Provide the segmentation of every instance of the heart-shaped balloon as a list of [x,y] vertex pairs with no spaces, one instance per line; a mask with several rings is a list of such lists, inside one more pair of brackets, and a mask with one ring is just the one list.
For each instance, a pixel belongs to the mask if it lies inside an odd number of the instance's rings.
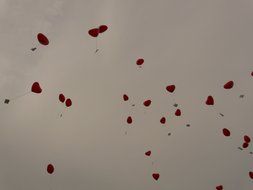
[[224,136],[229,137],[230,136],[230,132],[227,128],[223,128],[223,132]]
[[140,66],[141,65],[144,63],[144,59],[141,58],[137,60],[136,63],[136,64]]
[[181,110],[179,109],[178,108],[175,112],[176,117],[177,116],[181,116]]
[[147,156],[150,156],[151,155],[151,151],[149,151],[145,152],[146,157]]
[[170,85],[166,87],[166,90],[171,93],[173,93],[175,89],[175,85]]
[[130,124],[132,123],[132,117],[130,115],[127,119],[127,123]]
[[48,164],[47,168],[47,172],[50,174],[52,174],[54,171],[54,166],[52,164]]
[[165,124],[166,122],[166,118],[164,117],[163,116],[160,120],[161,125],[162,124]]
[[92,29],[91,29],[88,31],[89,35],[93,37],[97,37],[99,34],[99,29],[98,28],[94,28]]
[[73,104],[72,103],[71,99],[67,98],[69,99],[66,99],[65,105],[67,106],[65,107],[69,107]]
[[40,33],[38,35],[37,33],[37,38],[39,42],[43,45],[48,45],[49,44],[49,40],[48,39],[44,34]]
[[251,140],[249,136],[245,135],[244,136],[244,141],[247,143],[249,143]]
[[216,190],[223,190],[223,186],[221,185],[220,185],[216,187]]
[[59,101],[63,103],[65,100],[65,96],[63,94],[59,94]]
[[143,102],[143,105],[147,107],[151,105],[151,100],[147,100]]
[[249,176],[252,180],[253,178],[253,172],[250,171],[249,174]]
[[42,90],[39,83],[38,82],[34,82],[31,88],[31,91],[34,93],[38,93],[38,94],[42,92]]
[[246,148],[250,145],[246,142],[244,142],[242,146],[244,148]]
[[108,28],[106,25],[102,25],[100,26],[99,27],[99,33],[101,33],[105,32]]
[[214,105],[214,100],[212,96],[208,96],[206,100],[206,104],[209,105]]
[[153,173],[152,176],[155,180],[158,180],[160,176],[160,174],[158,173]]
[[227,82],[225,85],[224,83],[224,88],[226,89],[230,89],[234,86],[234,82],[232,81]]
[[123,96],[123,100],[126,101],[130,98],[125,94]]

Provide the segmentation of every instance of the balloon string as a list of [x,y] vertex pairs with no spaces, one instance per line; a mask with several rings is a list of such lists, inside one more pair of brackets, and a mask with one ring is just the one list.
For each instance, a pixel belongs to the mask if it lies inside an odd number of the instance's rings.
[[9,100],[11,101],[16,100],[20,98],[25,96],[26,95],[30,93],[30,92],[31,91],[27,92],[18,96],[17,96],[13,98]]

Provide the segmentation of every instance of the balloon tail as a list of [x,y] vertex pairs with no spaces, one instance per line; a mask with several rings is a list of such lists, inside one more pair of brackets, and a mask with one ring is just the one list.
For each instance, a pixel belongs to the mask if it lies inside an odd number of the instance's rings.
[[31,48],[31,51],[35,51],[37,48],[38,47],[35,47]]

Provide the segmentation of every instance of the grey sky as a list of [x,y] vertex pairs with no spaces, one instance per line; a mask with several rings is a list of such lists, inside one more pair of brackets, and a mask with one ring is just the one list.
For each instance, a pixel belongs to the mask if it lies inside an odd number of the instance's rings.
[[[0,190],[43,190],[47,189],[58,190],[103,190],[151,190],[155,189],[164,190],[211,190],[221,183],[225,190],[251,190],[253,185],[247,173],[253,169],[251,150],[252,146],[242,152],[236,148],[243,143],[243,135],[247,134],[253,137],[252,119],[253,107],[253,80],[251,76],[253,55],[253,0],[138,0],[88,0],[0,0],[0,96],[2,100],[7,97],[13,98],[29,90],[33,81],[39,81],[44,91],[41,95],[30,94],[12,102],[8,105],[0,104]],[[108,25],[109,29],[98,38],[99,53],[94,54],[95,41],[87,34],[88,30],[103,24]],[[48,47],[39,46],[35,52],[30,51],[31,47],[38,46],[36,35],[40,32],[46,34],[51,42]],[[73,106],[67,110],[58,101],[58,94],[62,92],[73,100]],[[207,95],[213,95],[216,103],[213,109],[204,104]],[[182,110],[182,116],[178,118],[174,116],[173,97]],[[176,84],[175,94],[171,97],[165,90],[166,84]],[[222,87],[228,80],[234,80],[235,86],[231,91],[225,91]],[[55,164],[55,174],[49,177],[45,170],[48,163]],[[134,64],[138,57],[143,57],[146,61],[141,69]],[[231,130],[231,137],[225,138],[221,132],[225,126]],[[121,100],[124,93],[128,94],[131,102],[135,107]],[[141,102],[149,98],[153,101],[149,108],[145,108]],[[159,172],[161,176],[157,182],[152,179],[152,172]],[[158,122],[163,115],[167,117],[166,128]],[[130,114],[133,118],[132,128],[126,124],[126,119]],[[148,150],[152,150],[151,158],[147,158],[144,154]],[[224,113],[225,117],[219,117],[218,112]],[[239,99],[240,94],[245,94],[245,98]],[[58,118],[63,109],[63,118]],[[192,127],[185,127],[188,122]]]

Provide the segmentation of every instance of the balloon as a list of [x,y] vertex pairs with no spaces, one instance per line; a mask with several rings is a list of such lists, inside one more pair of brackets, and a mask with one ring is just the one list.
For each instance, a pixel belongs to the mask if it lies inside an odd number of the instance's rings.
[[166,122],[166,118],[164,117],[163,116],[160,120],[161,125],[162,124],[165,124]]
[[130,124],[132,123],[132,117],[130,115],[127,119],[127,123]]
[[223,186],[221,185],[217,186],[216,185],[216,190],[223,190]]
[[42,90],[39,83],[38,82],[34,82],[31,88],[31,91],[38,94],[42,92]]
[[50,163],[47,167],[47,171],[50,175],[51,174],[54,172],[54,166],[51,164]]
[[232,81],[227,82],[226,85],[225,83],[223,87],[226,89],[230,89],[234,86],[234,82]]
[[130,98],[125,94],[123,96],[123,100],[126,101]]
[[155,180],[158,180],[160,176],[159,173],[153,173],[152,176]]
[[249,143],[251,140],[249,136],[245,135],[244,137],[244,141],[247,143]]
[[151,105],[151,100],[147,100],[143,102],[143,105],[147,107]]
[[242,146],[244,147],[242,148],[247,148],[249,144],[246,142],[244,142]]
[[136,63],[138,65],[142,65],[144,63],[144,59],[141,58],[137,60]]
[[48,39],[44,34],[40,33],[38,35],[37,33],[37,38],[39,42],[43,45],[48,45],[49,44],[49,40]]
[[175,85],[170,85],[166,87],[166,90],[171,93],[173,93],[175,89]]
[[67,106],[65,107],[69,107],[73,104],[72,103],[71,99],[67,98],[69,99],[66,99],[65,105]]
[[249,174],[249,176],[252,180],[253,178],[253,172],[250,171]]
[[175,112],[176,117],[177,116],[181,116],[181,110],[179,109],[178,108]]
[[151,151],[149,151],[145,152],[146,157],[147,156],[150,156],[151,155]]
[[106,25],[102,25],[100,26],[99,27],[99,33],[101,33],[105,32],[108,28]]
[[63,94],[59,94],[59,101],[63,103],[65,100],[65,96]]
[[97,37],[99,34],[99,29],[98,28],[94,28],[92,29],[91,29],[88,31],[89,35],[93,37]]
[[223,128],[223,132],[224,136],[228,136],[226,137],[230,136],[230,132],[227,128]]
[[206,104],[209,105],[214,105],[214,100],[212,96],[208,96],[206,100]]
[[251,76],[253,76],[253,70],[251,73]]

